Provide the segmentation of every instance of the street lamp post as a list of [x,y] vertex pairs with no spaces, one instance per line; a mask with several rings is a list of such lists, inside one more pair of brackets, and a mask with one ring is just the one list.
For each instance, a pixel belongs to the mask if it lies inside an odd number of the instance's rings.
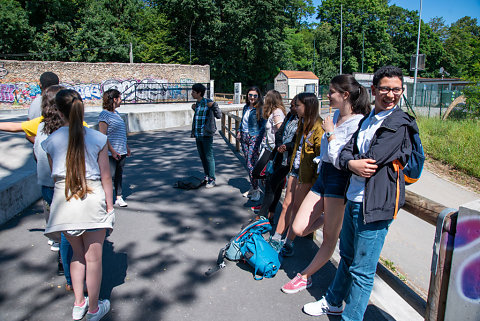
[[421,27],[421,22],[422,4],[422,0],[420,0],[419,22],[418,27],[417,45],[415,62],[414,79],[413,97],[412,102],[412,109],[415,108],[416,99],[417,81],[418,68],[419,50],[420,39]]

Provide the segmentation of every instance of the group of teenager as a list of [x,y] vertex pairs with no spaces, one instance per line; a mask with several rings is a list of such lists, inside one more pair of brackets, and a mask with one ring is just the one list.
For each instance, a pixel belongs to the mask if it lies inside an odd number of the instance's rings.
[[296,236],[307,236],[322,227],[323,240],[316,254],[305,268],[281,288],[284,293],[293,294],[312,286],[312,275],[319,271],[331,257],[340,238],[340,262],[334,279],[322,299],[304,305],[303,311],[310,315],[342,315],[342,320],[362,320],[371,294],[377,264],[389,227],[405,200],[405,181],[400,169],[393,163],[406,165],[412,150],[411,138],[418,130],[415,119],[401,110],[398,104],[404,89],[402,69],[392,66],[383,66],[374,73],[371,89],[374,105],[372,110],[368,92],[353,76],[347,74],[335,76],[330,83],[328,97],[331,108],[336,109],[332,117],[320,118],[318,98],[312,93],[300,93],[292,99],[290,109],[287,115],[279,91],[269,90],[263,98],[258,87],[249,87],[238,133],[250,179],[251,189],[244,195],[255,201],[260,199],[259,179],[264,179],[265,195],[257,216],[267,216],[273,224],[275,211],[284,186],[286,190],[281,212],[276,222],[275,231],[268,241],[283,257],[294,256],[294,240]]
[[[251,189],[244,195],[257,202],[262,197],[258,180],[265,179],[264,198],[258,215],[267,217],[273,222],[276,208],[285,184],[286,191],[282,209],[269,243],[284,257],[294,256],[293,242],[296,236],[305,236],[322,227],[323,241],[309,265],[281,288],[286,294],[293,294],[312,286],[312,276],[330,259],[339,238],[341,259],[334,279],[324,297],[303,307],[304,312],[311,315],[333,314],[342,316],[342,320],[362,320],[372,289],[376,267],[389,226],[404,202],[405,186],[403,175],[393,165],[394,160],[406,165],[412,150],[411,135],[418,132],[415,119],[402,111],[398,104],[404,89],[402,69],[385,65],[375,72],[371,92],[375,99],[372,111],[367,90],[350,75],[338,75],[331,80],[328,97],[335,114],[322,119],[319,114],[318,98],[313,93],[300,93],[292,101],[288,115],[279,91],[271,90],[263,97],[258,87],[249,87],[238,134],[249,174]],[[102,249],[105,238],[112,232],[115,219],[112,177],[115,189],[117,206],[126,206],[121,189],[123,167],[130,150],[127,144],[125,124],[116,110],[121,102],[120,92],[112,88],[103,93],[103,110],[99,117],[99,131],[88,128],[84,120],[84,104],[76,91],[59,86],[58,82],[42,88],[41,116],[22,123],[0,123],[0,130],[25,132],[34,145],[38,178],[44,200],[49,206],[45,234],[49,238],[61,241],[60,247],[71,248],[71,253],[62,258],[68,285],[72,286],[75,298],[72,314],[73,319],[99,320],[110,310],[110,301],[99,299],[102,270]],[[215,187],[215,165],[212,146],[216,119],[220,118],[221,112],[216,103],[204,97],[206,89],[202,84],[195,84],[192,89],[194,115],[191,134],[195,139],[205,175],[206,187]]]
[[67,280],[66,289],[74,292],[75,299],[72,314],[73,320],[82,320],[86,314],[86,320],[101,320],[110,310],[110,300],[100,300],[99,296],[102,277],[102,256],[104,239],[112,232],[115,219],[114,204],[123,207],[128,206],[122,196],[122,178],[125,158],[131,154],[127,143],[126,126],[117,109],[121,102],[121,93],[115,89],[106,90],[103,95],[103,109],[98,118],[99,131],[88,128],[84,120],[84,104],[78,92],[59,85],[58,76],[51,72],[41,74],[40,83],[42,94],[32,102],[29,112],[29,120],[24,122],[0,122],[0,130],[14,132],[25,132],[28,140],[34,143],[34,154],[37,164],[37,177],[45,204],[44,208],[46,223],[45,234],[49,239],[60,243],[60,266]]

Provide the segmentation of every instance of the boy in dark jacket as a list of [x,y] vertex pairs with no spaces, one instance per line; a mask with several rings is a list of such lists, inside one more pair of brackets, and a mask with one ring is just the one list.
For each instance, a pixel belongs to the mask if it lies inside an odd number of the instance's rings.
[[191,96],[196,99],[196,103],[192,104],[192,108],[195,112],[193,116],[191,137],[195,137],[197,149],[201,160],[205,175],[206,187],[210,188],[215,186],[215,163],[213,151],[213,136],[216,131],[216,123],[215,118],[221,118],[221,111],[219,108],[217,103],[203,97],[207,88],[203,84],[197,83],[192,86]]
[[[358,130],[340,153],[340,167],[352,173],[346,193],[347,200],[340,238],[340,249],[341,259],[334,280],[329,287],[326,294],[321,300],[304,305],[304,312],[313,315],[329,314],[338,315],[342,314],[342,320],[362,320],[371,294],[377,264],[389,227],[405,199],[405,181],[401,169],[395,170],[394,161],[398,160],[405,167],[412,151],[411,136],[418,131],[415,119],[404,112],[397,105],[403,92],[403,75],[401,69],[393,66],[384,66],[375,72],[371,89],[375,99],[375,109],[361,121]],[[345,309],[341,308],[344,300],[346,302]]]

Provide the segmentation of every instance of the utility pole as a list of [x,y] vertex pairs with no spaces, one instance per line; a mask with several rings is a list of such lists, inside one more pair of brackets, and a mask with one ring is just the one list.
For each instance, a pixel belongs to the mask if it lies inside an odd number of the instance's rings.
[[314,48],[313,57],[313,72],[315,75],[315,53],[316,49],[315,44],[315,37],[313,40],[313,50]]
[[342,56],[343,38],[343,5],[341,5],[341,30],[340,47],[340,74],[342,74]]
[[415,62],[414,81],[413,95],[412,104],[412,109],[415,108],[416,99],[417,81],[418,66],[419,52],[420,37],[421,27],[421,22],[422,4],[422,0],[420,0],[420,8],[419,15],[418,32],[417,42],[416,57]]
[[361,71],[363,74],[364,70],[364,30],[362,27],[362,64]]
[[129,47],[130,47],[129,53],[130,63],[133,63],[133,51],[132,44],[131,42]]

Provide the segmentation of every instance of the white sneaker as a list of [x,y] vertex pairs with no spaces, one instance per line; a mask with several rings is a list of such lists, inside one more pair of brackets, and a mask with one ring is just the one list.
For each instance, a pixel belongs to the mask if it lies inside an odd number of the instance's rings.
[[96,313],[92,313],[88,312],[87,315],[86,320],[91,321],[98,321],[100,320],[109,312],[110,308],[110,301],[107,299],[103,300],[99,300],[98,303],[98,310]]
[[253,191],[250,197],[250,200],[255,201],[259,201],[261,197],[261,193],[260,189],[257,189]]
[[58,252],[60,249],[60,244],[57,242],[53,242],[50,248],[52,250],[50,251]]
[[48,239],[48,240],[47,244],[51,246],[52,244],[53,246],[54,241],[52,239]]
[[248,191],[243,193],[242,196],[245,197],[249,198],[254,190],[253,188],[250,188]]
[[303,310],[305,313],[314,316],[318,316],[327,314],[332,315],[341,315],[343,311],[343,307],[342,306],[338,307],[330,305],[326,300],[325,296],[323,296],[320,300],[315,302],[309,303],[304,305]]
[[74,305],[72,313],[72,316],[73,320],[79,320],[83,319],[84,315],[87,313],[89,305],[88,297],[85,297],[85,301],[83,306],[76,306]]
[[120,206],[121,207],[127,207],[128,205],[123,199],[121,196],[117,198],[115,204]]

